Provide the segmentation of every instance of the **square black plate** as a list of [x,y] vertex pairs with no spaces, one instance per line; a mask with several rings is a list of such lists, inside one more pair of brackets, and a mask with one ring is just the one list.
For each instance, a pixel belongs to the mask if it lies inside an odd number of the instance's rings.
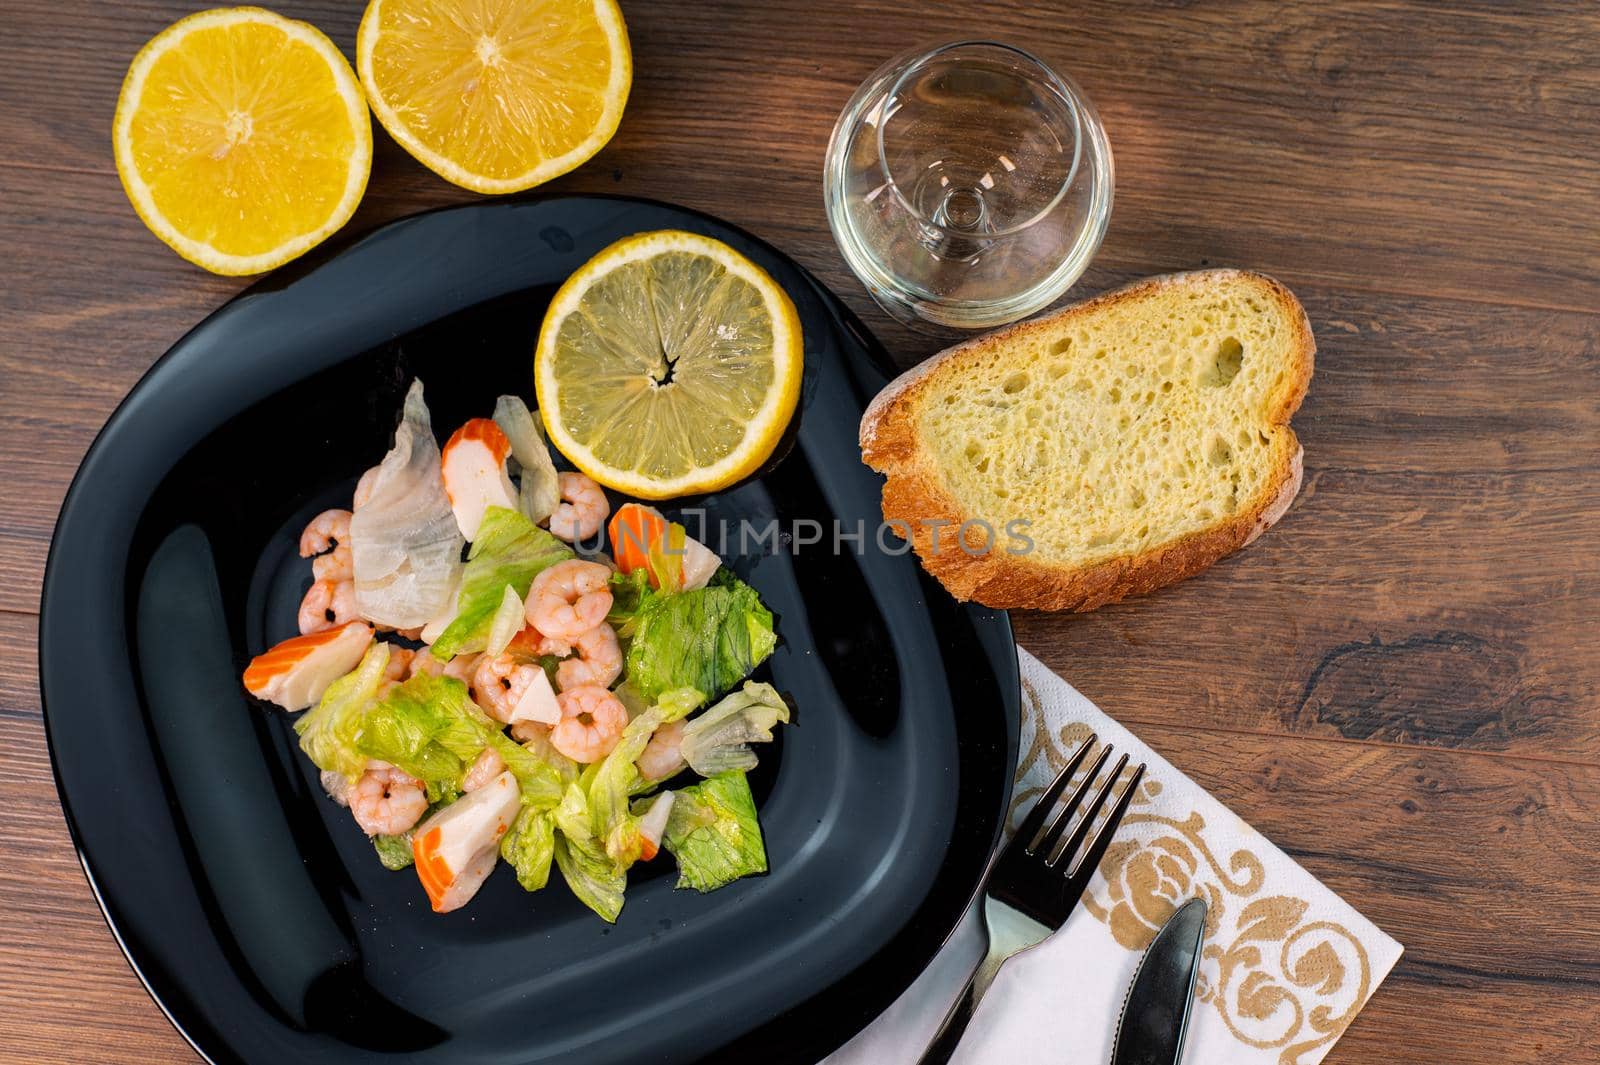
[[[141,978],[182,1033],[212,1062],[242,1062],[814,1062],[849,1038],[908,986],[952,931],[971,898],[1004,813],[1018,738],[1018,669],[1006,615],[953,602],[890,537],[877,541],[880,479],[860,463],[855,429],[865,403],[885,382],[883,352],[841,305],[788,258],[735,228],[681,209],[639,201],[588,197],[491,202],[413,216],[264,280],[215,313],[165,355],[119,407],[85,458],[59,517],[44,586],[40,656],[47,729],[60,792],[83,863],[112,928]],[[636,870],[617,925],[595,919],[559,883],[528,896],[503,866],[467,909],[437,917],[410,873],[386,873],[346,813],[325,800],[284,716],[250,701],[237,679],[249,657],[294,631],[294,608],[310,577],[294,541],[310,514],[348,500],[355,477],[386,450],[408,380],[420,375],[439,432],[488,411],[500,392],[532,396],[532,349],[547,300],[570,272],[617,237],[658,228],[685,228],[723,239],[762,264],[794,297],[805,332],[806,373],[797,424],[765,471],[731,490],[681,504],[731,533],[720,551],[777,614],[780,646],[766,670],[799,710],[754,777],[772,872],[705,896],[676,890],[669,858]]]

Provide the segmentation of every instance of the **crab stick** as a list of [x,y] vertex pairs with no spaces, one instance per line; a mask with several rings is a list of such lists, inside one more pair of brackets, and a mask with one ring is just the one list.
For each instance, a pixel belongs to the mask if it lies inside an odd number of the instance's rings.
[[[688,535],[681,525],[670,523],[654,508],[629,502],[615,512],[608,526],[615,562],[624,574],[644,567],[654,588],[662,588],[665,580],[667,591],[686,591],[704,587],[722,563],[717,554]],[[658,571],[663,568],[674,571],[665,573]]]
[[473,418],[463,425],[449,438],[442,451],[442,474],[445,490],[462,535],[470,542],[476,539],[486,507],[493,505],[516,510],[518,497],[506,471],[506,460],[511,451],[509,439],[490,418]]
[[641,818],[639,827],[643,843],[640,856],[642,860],[651,860],[659,853],[661,843],[675,798],[675,793],[668,791],[661,794]]
[[561,720],[561,711],[553,688],[547,675],[543,669],[537,669],[531,681],[511,712],[508,724],[530,721],[553,726]]
[[461,907],[472,898],[493,869],[498,856],[498,845],[517,815],[520,805],[520,792],[514,776],[508,770],[434,814],[413,831],[414,868],[435,912],[444,913]]
[[363,622],[351,622],[342,626],[288,639],[252,659],[243,676],[244,686],[252,695],[274,703],[292,712],[306,709],[318,701],[333,681],[355,669],[373,638],[374,630]]

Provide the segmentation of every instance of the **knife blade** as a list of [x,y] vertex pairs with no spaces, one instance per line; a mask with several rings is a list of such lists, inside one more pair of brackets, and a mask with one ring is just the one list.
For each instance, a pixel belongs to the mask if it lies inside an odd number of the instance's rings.
[[1144,955],[1132,981],[1114,1041],[1111,1065],[1178,1065],[1193,1002],[1193,990],[1198,971],[1207,913],[1206,902],[1198,898],[1188,901],[1176,911],[1158,933]]

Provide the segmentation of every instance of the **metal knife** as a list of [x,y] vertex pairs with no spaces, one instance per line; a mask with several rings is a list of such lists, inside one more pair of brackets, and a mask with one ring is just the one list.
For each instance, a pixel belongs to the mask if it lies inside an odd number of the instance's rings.
[[1178,1065],[1192,1007],[1194,986],[1198,971],[1207,913],[1206,902],[1196,897],[1179,908],[1156,935],[1135,973],[1119,1023],[1110,1065]]

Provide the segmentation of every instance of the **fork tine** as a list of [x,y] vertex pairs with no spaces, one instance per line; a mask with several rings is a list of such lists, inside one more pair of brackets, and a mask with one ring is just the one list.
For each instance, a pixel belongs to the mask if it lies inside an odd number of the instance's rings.
[[[1128,761],[1128,756],[1125,752],[1120,757],[1089,805],[1085,808],[1083,816],[1068,837],[1055,843],[1047,852],[1046,866],[1054,867],[1065,856],[1069,857],[1077,851],[1092,828],[1100,810],[1109,796]],[[1104,759],[1082,784],[1085,790],[1092,784]]]
[[1041,832],[1028,849],[1029,855],[1042,851],[1048,854],[1080,805],[1086,792],[1093,784],[1113,749],[1110,745],[1105,745],[1083,779],[1075,789],[1070,797],[1045,829]]
[[1077,863],[1073,866],[1068,878],[1068,891],[1081,896],[1117,830],[1139,786],[1146,767],[1145,763],[1140,763],[1135,769],[1100,830],[1089,843]]
[[1074,774],[1089,749],[1097,740],[1092,734],[1077,749],[1025,816],[1013,838],[1013,844],[1020,844],[1027,850],[1031,851],[1034,845],[1033,841],[1042,826],[1047,815],[1055,805],[1066,785]]

